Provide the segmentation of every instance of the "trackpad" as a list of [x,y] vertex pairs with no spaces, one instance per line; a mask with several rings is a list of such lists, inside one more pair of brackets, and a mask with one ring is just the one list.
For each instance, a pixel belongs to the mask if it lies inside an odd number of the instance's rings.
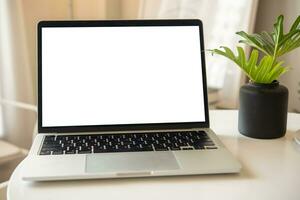
[[86,173],[114,173],[136,171],[152,171],[173,170],[180,169],[180,168],[176,159],[172,152],[165,151],[167,152],[141,152],[119,153],[112,153],[92,154],[88,154],[86,158]]

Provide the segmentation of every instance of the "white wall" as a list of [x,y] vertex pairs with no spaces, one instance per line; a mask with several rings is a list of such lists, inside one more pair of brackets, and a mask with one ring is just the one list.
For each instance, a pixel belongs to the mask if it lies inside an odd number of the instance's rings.
[[[291,24],[296,18],[300,13],[300,0],[260,0],[258,8],[256,24],[256,32],[260,32],[264,30],[271,31],[274,23],[278,15],[283,14],[285,18],[284,26],[285,32],[290,28]],[[296,111],[300,112],[300,52],[300,48],[285,56],[281,57],[292,69],[279,80],[284,85],[288,87],[289,91],[289,111]]]

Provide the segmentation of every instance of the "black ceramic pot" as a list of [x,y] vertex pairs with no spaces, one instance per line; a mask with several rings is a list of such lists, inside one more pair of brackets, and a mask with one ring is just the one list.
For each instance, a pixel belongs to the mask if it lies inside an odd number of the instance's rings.
[[278,81],[274,81],[274,82],[270,84],[265,84],[251,83],[246,84],[240,88],[240,103],[238,123],[238,128],[240,133],[246,136],[254,138],[267,139],[278,138],[284,136],[286,131],[287,114],[288,100],[288,90],[284,85],[280,85]]

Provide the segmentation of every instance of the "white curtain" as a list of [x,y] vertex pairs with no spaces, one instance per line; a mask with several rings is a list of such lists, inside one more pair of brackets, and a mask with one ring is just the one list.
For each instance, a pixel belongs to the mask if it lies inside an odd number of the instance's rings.
[[[168,18],[172,19],[181,18],[197,18],[203,20],[204,30],[205,48],[210,49],[217,48],[222,45],[234,48],[238,43],[238,38],[234,33],[241,30],[252,32],[254,23],[257,4],[258,0],[143,0],[141,4],[140,18]],[[238,103],[238,93],[240,85],[244,80],[241,71],[230,61],[219,56],[211,56],[208,52],[206,55],[206,68],[208,80],[208,86],[212,88],[216,88],[220,89],[221,93],[220,105],[229,108],[235,108]]]
[[36,56],[36,27],[39,20],[58,20],[81,19],[104,19],[108,15],[107,10],[108,7],[113,7],[114,3],[108,3],[108,0],[39,0],[0,0],[0,138],[3,138],[23,148],[29,148],[32,141],[32,133],[34,129],[34,125],[36,120],[36,113],[33,111],[35,106],[28,106],[27,104],[35,105],[36,103]]
[[25,31],[24,20],[22,9],[22,0],[0,0],[0,93],[1,91],[0,97],[2,104],[1,110],[2,120],[2,137],[15,144],[21,147],[28,148],[31,143],[31,136],[35,118],[35,113],[17,108],[8,104],[3,103],[3,99],[7,101],[35,104],[33,88],[33,77],[32,66],[29,66],[28,55],[28,48],[27,48]]

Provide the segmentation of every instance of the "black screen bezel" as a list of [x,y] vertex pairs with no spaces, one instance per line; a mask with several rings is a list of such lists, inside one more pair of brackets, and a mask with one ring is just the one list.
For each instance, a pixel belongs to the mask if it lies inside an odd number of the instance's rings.
[[[179,129],[202,128],[209,128],[209,115],[208,110],[207,89],[206,79],[205,62],[204,43],[203,34],[203,28],[201,20],[195,19],[177,19],[175,20],[116,20],[94,21],[40,21],[38,24],[38,36],[37,40],[38,44],[38,103],[38,133],[54,133],[73,132],[116,131],[148,130],[156,130]],[[190,122],[168,123],[159,123],[137,124],[129,124],[107,125],[100,125],[78,126],[66,126],[48,127],[42,126],[42,28],[47,27],[116,27],[129,27],[132,26],[198,26],[199,28],[200,46],[201,52],[199,52],[201,55],[203,83],[204,104],[205,116],[205,122]]]

